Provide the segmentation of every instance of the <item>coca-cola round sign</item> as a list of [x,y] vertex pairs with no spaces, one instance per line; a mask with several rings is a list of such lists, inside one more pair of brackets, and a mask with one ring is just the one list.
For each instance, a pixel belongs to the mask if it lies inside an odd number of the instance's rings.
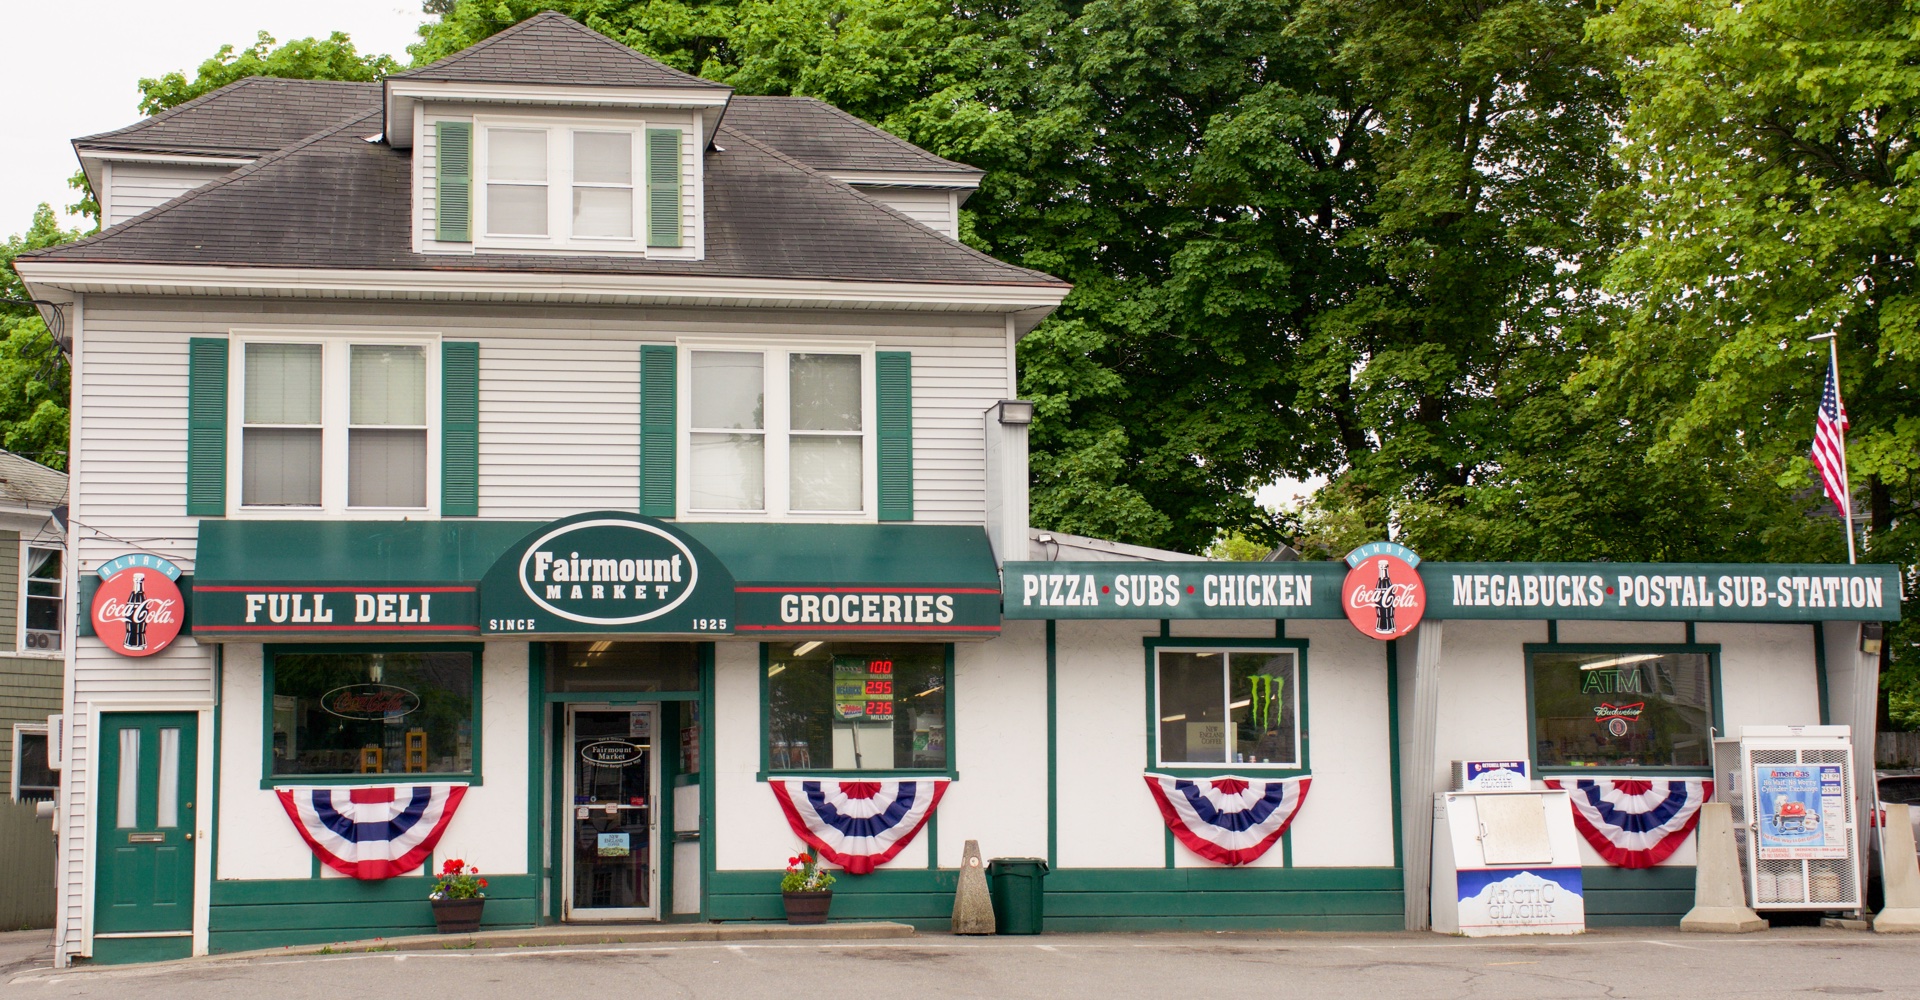
[[91,609],[93,632],[107,647],[123,655],[135,657],[150,656],[166,648],[179,634],[184,623],[185,605],[176,581],[181,572],[164,558],[143,554],[119,557],[100,568],[101,582],[93,598]]
[[1421,621],[1426,605],[1426,591],[1416,568],[1420,558],[1404,546],[1381,542],[1362,546],[1346,556],[1350,569],[1343,585],[1342,596],[1345,615],[1363,634],[1385,641],[1406,635]]

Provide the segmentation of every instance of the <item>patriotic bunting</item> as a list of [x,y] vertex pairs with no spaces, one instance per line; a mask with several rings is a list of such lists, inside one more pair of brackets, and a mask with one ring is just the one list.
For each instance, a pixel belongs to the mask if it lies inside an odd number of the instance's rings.
[[299,833],[322,862],[345,875],[364,880],[379,880],[409,873],[421,865],[441,837],[464,796],[465,784],[437,784],[395,787],[360,786],[331,788],[283,787],[274,790]]
[[1274,780],[1226,776],[1209,779],[1187,779],[1149,773],[1144,778],[1170,830],[1184,845],[1206,859],[1228,866],[1246,865],[1262,856],[1283,834],[1299,810],[1312,780],[1307,776]]
[[1700,807],[1711,797],[1714,783],[1706,778],[1678,779],[1545,779],[1549,788],[1569,790],[1575,826],[1602,857],[1615,867],[1648,869],[1667,859],[1685,842],[1697,823]]
[[847,781],[800,779],[775,779],[768,782],[796,836],[851,875],[866,874],[893,859],[915,836],[931,816],[947,786],[948,778],[880,781]]

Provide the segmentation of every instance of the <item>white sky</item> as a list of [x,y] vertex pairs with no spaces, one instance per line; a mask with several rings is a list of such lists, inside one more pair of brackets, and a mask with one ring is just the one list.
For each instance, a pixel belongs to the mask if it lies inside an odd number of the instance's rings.
[[76,137],[121,127],[139,120],[137,80],[179,70],[189,73],[223,44],[250,46],[259,30],[266,30],[281,42],[339,31],[348,33],[361,53],[386,53],[406,64],[405,46],[416,39],[415,28],[426,19],[417,0],[188,0],[160,4],[147,0],[0,0],[0,64],[8,68],[8,140],[0,146],[0,238],[25,231],[37,204],[48,201],[59,213],[76,198],[64,182],[79,166],[68,141]]

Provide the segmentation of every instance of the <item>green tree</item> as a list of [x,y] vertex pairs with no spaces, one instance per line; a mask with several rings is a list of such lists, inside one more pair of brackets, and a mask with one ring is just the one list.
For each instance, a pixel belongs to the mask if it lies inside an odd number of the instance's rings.
[[253,46],[237,50],[233,45],[224,45],[211,57],[201,63],[190,81],[183,71],[173,71],[157,78],[143,78],[137,83],[142,95],[138,110],[145,115],[157,114],[247,77],[260,76],[318,80],[373,81],[400,69],[400,65],[387,55],[359,53],[346,33],[334,32],[325,39],[307,38],[294,40],[281,45],[266,31],[260,31]]
[[[1625,0],[1593,30],[1619,56],[1629,105],[1619,150],[1635,179],[1612,197],[1637,236],[1610,269],[1607,282],[1626,314],[1582,372],[1580,386],[1644,430],[1643,451],[1652,467],[1740,476],[1758,487],[1747,494],[1747,517],[1775,525],[1767,546],[1742,550],[1774,557],[1790,552],[1835,562],[1845,542],[1806,457],[1829,354],[1812,335],[1836,333],[1848,415],[1852,483],[1865,508],[1862,559],[1905,565],[1911,594],[1920,552],[1920,384],[1920,314],[1914,248],[1920,212],[1920,3],[1875,0]],[[1905,689],[1920,686],[1913,664],[1897,664],[1889,678]],[[1896,631],[1888,648],[1908,648],[1920,632],[1910,621]]]
[[57,469],[65,469],[69,436],[69,364],[35,307],[18,302],[29,297],[27,289],[12,267],[18,254],[67,243],[84,235],[80,230],[62,230],[49,204],[39,205],[27,231],[0,243],[0,299],[16,300],[0,303],[0,446]]

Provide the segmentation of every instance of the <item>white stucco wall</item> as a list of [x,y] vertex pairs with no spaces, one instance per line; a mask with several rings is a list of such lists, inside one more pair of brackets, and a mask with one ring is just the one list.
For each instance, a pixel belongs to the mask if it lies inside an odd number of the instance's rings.
[[938,863],[941,868],[958,868],[966,839],[977,840],[984,857],[1047,857],[1047,755],[1045,633],[1044,622],[1008,621],[995,641],[955,643],[955,672],[952,702],[953,749],[959,777],[947,790],[936,815],[939,824]]

